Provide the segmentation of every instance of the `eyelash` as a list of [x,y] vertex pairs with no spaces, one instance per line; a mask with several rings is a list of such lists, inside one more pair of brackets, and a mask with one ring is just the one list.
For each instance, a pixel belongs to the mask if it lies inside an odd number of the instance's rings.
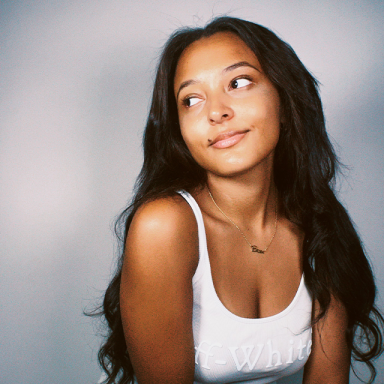
[[[239,81],[237,80],[245,79],[251,82],[252,83],[253,81],[251,77],[246,75],[242,75],[230,81],[230,88],[233,89],[238,89],[234,87],[233,86],[234,82]],[[183,99],[182,100],[182,105],[187,108],[188,108],[192,107],[188,105],[189,100],[197,97],[192,96],[188,96]],[[242,88],[244,87],[239,87]]]
[[[238,81],[239,80],[244,79],[250,81],[252,83],[253,81],[251,77],[246,75],[242,75],[234,79],[230,82],[230,85],[232,89],[238,89],[233,87],[234,82]],[[242,86],[241,88],[243,88]]]
[[188,105],[189,100],[193,98],[198,98],[193,96],[192,96],[188,96],[183,99],[182,100],[182,105],[187,108],[188,108],[192,107]]

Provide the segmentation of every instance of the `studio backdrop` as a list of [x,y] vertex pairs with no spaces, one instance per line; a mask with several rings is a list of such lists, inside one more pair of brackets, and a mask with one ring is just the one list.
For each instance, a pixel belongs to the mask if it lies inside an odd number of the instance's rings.
[[[96,383],[100,375],[96,360],[102,328],[82,313],[97,304],[112,274],[117,254],[117,246],[112,230],[114,220],[127,203],[142,162],[141,137],[147,115],[156,64],[163,44],[174,29],[188,25],[203,25],[214,16],[225,14],[246,19],[267,26],[292,45],[302,61],[320,82],[328,130],[342,162],[347,166],[338,181],[339,195],[355,222],[373,266],[379,291],[378,304],[383,310],[384,280],[384,155],[383,146],[384,106],[384,27],[384,2],[371,0],[346,1],[256,0],[168,0],[156,1],[106,0],[18,1],[3,0],[0,4],[0,280],[0,382],[19,384],[75,384]],[[384,383],[384,356],[376,362],[379,373],[376,383]],[[352,378],[350,383],[357,384],[359,380]]]

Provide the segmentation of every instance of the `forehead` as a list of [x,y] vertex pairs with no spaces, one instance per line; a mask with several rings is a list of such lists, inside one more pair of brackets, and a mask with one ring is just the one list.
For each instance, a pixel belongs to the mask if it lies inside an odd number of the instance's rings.
[[235,34],[228,32],[219,32],[209,37],[198,40],[193,43],[185,49],[181,56],[177,65],[175,76],[175,85],[183,81],[187,78],[192,79],[200,76],[202,72],[216,70],[221,70],[237,62],[246,61],[261,69],[258,60],[250,48]]

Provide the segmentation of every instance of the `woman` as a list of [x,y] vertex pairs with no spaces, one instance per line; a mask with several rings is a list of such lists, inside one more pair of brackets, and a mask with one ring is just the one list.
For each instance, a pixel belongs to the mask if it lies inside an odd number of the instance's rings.
[[100,363],[109,376],[105,383],[128,383],[134,378],[140,383],[244,382],[249,383],[271,383],[304,367],[304,383],[348,383],[351,356],[368,364],[374,380],[375,372],[371,360],[382,352],[382,317],[374,305],[375,287],[370,267],[349,217],[332,190],[337,160],[325,130],[323,114],[316,81],[305,68],[290,47],[266,28],[236,18],[223,17],[214,20],[204,28],[186,29],[176,32],[169,40],[161,57],[154,88],[153,99],[144,137],[144,164],[136,185],[135,197],[121,218],[125,221],[124,250],[117,272],[106,292],[102,313],[108,322],[110,333],[99,353]]

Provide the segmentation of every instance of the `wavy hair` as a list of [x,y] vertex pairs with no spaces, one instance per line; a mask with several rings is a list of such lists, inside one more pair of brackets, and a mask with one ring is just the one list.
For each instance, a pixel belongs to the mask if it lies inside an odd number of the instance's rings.
[[164,196],[174,195],[179,190],[191,191],[206,184],[206,173],[194,160],[182,139],[173,88],[175,71],[181,54],[191,43],[219,32],[230,32],[239,36],[255,54],[264,72],[279,93],[284,121],[275,154],[274,177],[285,215],[304,231],[303,266],[306,284],[314,300],[318,301],[321,309],[313,324],[326,315],[333,295],[342,302],[348,312],[348,327],[345,337],[355,360],[366,363],[371,373],[370,384],[377,374],[372,360],[383,352],[382,332],[384,320],[375,305],[376,289],[371,268],[350,217],[334,193],[334,181],[339,162],[327,135],[317,81],[303,65],[291,47],[268,29],[252,22],[230,17],[219,17],[210,22],[205,28],[185,28],[177,31],[170,37],[163,50],[159,63],[153,91],[152,101],[143,139],[144,159],[141,171],[136,181],[132,202],[119,218],[115,228],[123,246],[116,273],[106,291],[102,305],[96,314],[104,317],[108,326],[108,335],[99,352],[99,361],[107,376],[105,384],[126,384],[132,382],[134,374],[124,339],[119,302],[120,281],[126,237],[133,217],[139,206],[145,202]]

